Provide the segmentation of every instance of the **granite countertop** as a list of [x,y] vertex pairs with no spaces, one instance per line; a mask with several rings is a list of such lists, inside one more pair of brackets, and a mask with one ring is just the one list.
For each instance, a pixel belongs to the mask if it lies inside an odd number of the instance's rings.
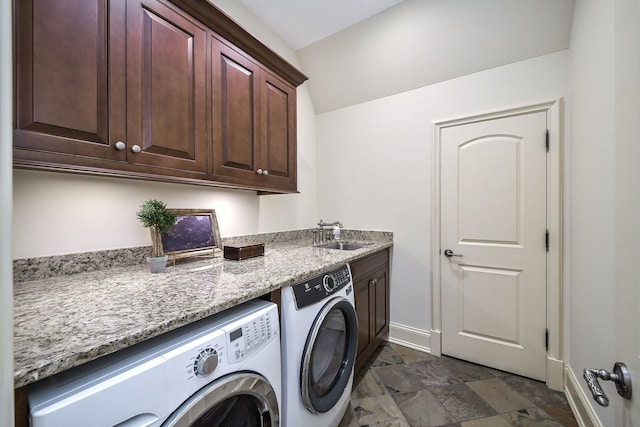
[[359,250],[343,251],[312,247],[308,238],[291,240],[263,239],[258,235],[243,239],[266,243],[264,256],[238,261],[210,258],[183,263],[169,267],[161,274],[151,274],[146,264],[112,268],[90,272],[17,282],[14,286],[14,387],[20,387],[151,338],[273,291],[300,281],[391,246],[393,234],[385,232],[366,232],[352,234],[357,240],[371,242]]

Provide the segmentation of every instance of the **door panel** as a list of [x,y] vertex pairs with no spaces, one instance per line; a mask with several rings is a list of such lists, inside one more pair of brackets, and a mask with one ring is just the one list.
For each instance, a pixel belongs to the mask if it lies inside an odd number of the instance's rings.
[[215,174],[256,180],[257,156],[258,120],[256,116],[256,106],[259,101],[258,72],[257,65],[232,49],[211,38],[212,70],[213,80],[218,82],[213,88],[214,105],[218,109],[213,111],[214,123],[213,133],[215,136],[213,165]]
[[442,351],[446,354],[533,378],[545,380],[546,278],[546,150],[545,146],[546,116],[544,111],[452,126],[442,130],[441,170],[441,253],[448,249],[461,256],[441,257],[442,321]]
[[[462,279],[460,284],[459,301],[460,308],[459,319],[461,334],[481,340],[493,341],[508,345],[512,344],[516,345],[519,341],[519,308],[523,304],[520,300],[521,288],[521,271],[517,271],[492,268],[483,268],[460,265]],[[501,298],[495,298],[498,294]]]
[[[458,240],[462,242],[495,243],[518,243],[518,207],[521,196],[518,191],[519,173],[518,161],[520,140],[517,138],[492,136],[471,141],[459,147],[460,175],[459,174],[460,200],[459,212],[460,219]],[[493,203],[484,203],[489,199]]]
[[125,110],[124,72],[125,68],[124,57],[120,54],[124,49],[124,1],[101,1],[69,0],[64,8],[59,3],[46,0],[26,0],[15,3],[16,24],[20,29],[16,34],[16,116],[15,147],[32,150],[51,151],[65,154],[125,161],[126,153],[116,150],[112,145],[126,137],[126,123],[117,112]]
[[268,176],[263,177],[272,186],[280,188],[294,190],[296,186],[296,146],[295,142],[296,122],[296,113],[295,109],[296,89],[289,84],[269,73],[263,72],[264,78],[260,80],[263,87],[264,104],[262,116],[265,141],[261,158],[262,168],[268,170]]
[[[161,2],[150,0],[145,0],[139,3],[133,2],[129,5],[127,41],[128,45],[127,80],[128,124],[128,160],[134,163],[200,172],[206,172],[208,157],[205,136],[206,105],[205,76],[205,50],[206,32],[204,26],[170,8]],[[135,145],[141,146],[142,152],[136,153],[130,150]]]
[[372,316],[370,305],[371,295],[371,291],[368,278],[354,283],[354,296],[358,322],[358,342],[356,359],[362,358],[361,354],[371,343],[372,338],[374,335],[371,330],[370,320]]
[[384,335],[388,333],[389,321],[390,314],[388,305],[389,301],[388,295],[389,293],[389,289],[387,280],[388,278],[388,272],[386,269],[375,276],[374,280],[375,298],[374,302],[375,312],[374,320],[375,328],[375,335],[381,339],[385,339]]
[[[616,85],[617,97],[615,131],[615,188],[611,188],[615,193],[614,207],[615,211],[615,278],[611,278],[615,286],[616,304],[614,313],[598,313],[605,316],[614,316],[616,330],[611,332],[616,336],[615,360],[611,359],[609,366],[602,367],[609,371],[616,360],[626,364],[630,372],[633,390],[631,400],[624,400],[617,395],[613,384],[607,382],[602,385],[615,407],[615,427],[640,427],[640,220],[640,192],[637,187],[640,180],[640,169],[637,164],[640,157],[640,128],[638,120],[640,116],[640,2],[616,2],[616,28],[621,36],[616,44],[617,57],[620,63],[616,62]],[[603,292],[610,292],[610,283],[602,283]],[[610,354],[610,349],[597,349],[605,354]]]

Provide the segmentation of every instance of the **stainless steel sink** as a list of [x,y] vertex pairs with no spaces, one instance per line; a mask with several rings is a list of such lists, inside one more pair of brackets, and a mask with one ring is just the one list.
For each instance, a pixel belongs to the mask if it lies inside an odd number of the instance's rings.
[[362,248],[369,244],[369,243],[342,242],[341,242],[331,242],[327,243],[317,246],[322,248],[340,250],[354,250]]

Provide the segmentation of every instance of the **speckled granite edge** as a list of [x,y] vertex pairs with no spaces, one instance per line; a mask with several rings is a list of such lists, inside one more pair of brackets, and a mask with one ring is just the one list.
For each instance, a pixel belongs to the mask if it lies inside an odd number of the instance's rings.
[[144,263],[152,248],[148,247],[137,247],[70,254],[32,258],[18,259],[13,261],[13,276],[15,282],[19,282],[49,278],[86,272],[90,272],[122,266],[131,266]]
[[[223,238],[223,243],[228,243],[232,242],[236,243],[251,242],[265,243],[266,244],[281,243],[289,241],[303,241],[306,239],[312,244],[312,229],[302,229],[298,230],[237,236]],[[378,242],[384,241],[393,242],[393,233],[386,231],[354,230],[348,229],[342,229],[341,234],[342,240],[348,240]]]
[[[145,246],[61,255],[19,259],[13,261],[13,274],[15,282],[19,282],[63,276],[79,273],[96,271],[116,267],[131,266],[144,263],[151,250],[150,246]],[[224,244],[228,243],[255,242],[269,244],[308,239],[311,245],[312,236],[311,229],[296,230],[227,237],[222,239]],[[371,241],[393,241],[393,232],[355,230],[343,229],[342,234],[342,240]]]

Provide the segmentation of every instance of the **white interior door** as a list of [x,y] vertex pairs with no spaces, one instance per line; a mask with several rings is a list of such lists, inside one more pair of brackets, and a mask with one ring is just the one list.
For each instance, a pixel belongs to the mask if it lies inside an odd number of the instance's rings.
[[[546,113],[539,111],[446,127],[441,134],[440,222],[441,226],[440,250],[442,333],[442,353],[540,380],[545,380],[546,283]],[[445,256],[445,250],[453,251],[453,256]]]
[[640,427],[640,188],[640,168],[638,164],[640,157],[640,124],[638,120],[640,116],[640,1],[631,2],[621,1],[616,3],[616,48],[618,52],[616,72],[616,84],[615,189],[615,233],[616,237],[615,252],[616,268],[615,273],[616,313],[601,313],[601,315],[615,315],[616,337],[616,360],[611,360],[611,365],[603,368],[610,370],[615,361],[624,362],[630,371],[632,385],[632,395],[630,401],[620,398],[611,384],[601,384],[616,408],[615,425],[621,427]]
[[[624,175],[625,179],[636,179],[617,186],[616,205],[616,271],[615,283],[616,301],[616,312],[608,315],[614,315],[616,320],[616,349],[615,360],[611,360],[611,365],[602,367],[610,372],[615,361],[623,362],[629,370],[632,384],[632,395],[630,400],[623,399],[616,394],[616,387],[608,382],[601,382],[601,386],[616,409],[616,427],[640,427],[640,259],[640,227],[639,223],[640,205],[640,193],[636,187],[640,180],[640,170],[636,164],[632,165],[640,154],[640,149],[634,148],[636,156],[620,160],[617,165],[622,167],[616,172],[618,176]],[[624,143],[637,145],[637,140],[625,140]],[[621,166],[621,161],[628,167]]]

